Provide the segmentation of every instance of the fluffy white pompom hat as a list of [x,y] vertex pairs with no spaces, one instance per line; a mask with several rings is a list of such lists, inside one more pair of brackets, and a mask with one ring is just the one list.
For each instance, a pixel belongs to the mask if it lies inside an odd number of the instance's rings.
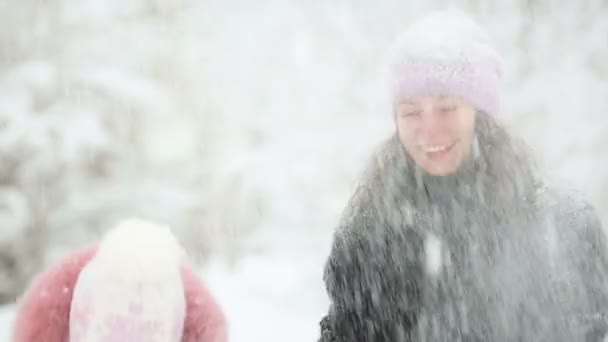
[[180,264],[185,254],[169,228],[133,218],[120,224],[106,235],[102,241],[96,254],[79,275],[74,291],[70,312],[70,342],[120,342],[135,341],[158,342],[177,342],[181,340],[186,308],[183,285],[180,273]]

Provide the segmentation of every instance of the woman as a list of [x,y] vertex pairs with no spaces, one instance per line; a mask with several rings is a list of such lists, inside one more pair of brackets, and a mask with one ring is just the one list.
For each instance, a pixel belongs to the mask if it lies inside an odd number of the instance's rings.
[[576,194],[548,186],[540,178],[524,146],[497,123],[495,116],[498,112],[501,63],[486,34],[479,26],[460,12],[448,11],[432,14],[413,24],[405,33],[397,46],[390,72],[396,133],[381,148],[345,211],[335,235],[332,250],[326,265],[324,278],[331,303],[329,312],[321,322],[321,342],[476,341],[601,341],[608,330],[608,261],[606,240],[594,209]]
[[73,253],[38,276],[19,303],[13,330],[12,342],[125,342],[129,341],[154,342],[227,342],[227,334],[224,314],[209,292],[192,271],[183,261],[181,247],[167,228],[137,220],[129,220],[110,231],[98,246]]

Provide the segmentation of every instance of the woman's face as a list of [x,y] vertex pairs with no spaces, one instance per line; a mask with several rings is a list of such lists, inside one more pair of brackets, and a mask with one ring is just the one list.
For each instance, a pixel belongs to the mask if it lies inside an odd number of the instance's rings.
[[399,138],[407,152],[416,163],[428,173],[435,176],[445,176],[457,171],[461,164],[469,155],[474,137],[475,120],[476,112],[475,108],[460,98],[447,96],[428,96],[406,101],[399,104],[396,110],[396,121]]

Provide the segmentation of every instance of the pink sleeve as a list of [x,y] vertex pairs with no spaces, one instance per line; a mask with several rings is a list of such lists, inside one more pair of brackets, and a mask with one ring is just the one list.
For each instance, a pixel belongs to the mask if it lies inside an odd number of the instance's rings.
[[227,342],[227,329],[225,316],[220,306],[214,299],[209,291],[191,270],[183,266],[181,271],[184,286],[187,310],[184,326],[184,332],[182,342]]
[[69,255],[58,264],[52,266],[34,278],[30,286],[18,303],[13,330],[13,342],[35,342],[39,341],[58,342],[64,342],[68,340],[69,313],[74,285],[82,268],[89,262],[96,252],[96,248],[92,247]]

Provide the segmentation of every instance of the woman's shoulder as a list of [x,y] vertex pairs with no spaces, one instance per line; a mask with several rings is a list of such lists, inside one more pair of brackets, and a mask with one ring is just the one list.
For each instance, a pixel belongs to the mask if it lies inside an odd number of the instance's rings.
[[563,215],[569,215],[578,213],[589,214],[595,211],[594,207],[584,193],[580,190],[571,185],[543,182],[538,184],[537,188],[538,198],[545,206]]
[[538,187],[538,198],[549,213],[549,216],[553,224],[563,233],[574,234],[584,239],[590,239],[598,233],[603,232],[598,213],[593,205],[582,191],[572,186],[561,184],[545,184]]

